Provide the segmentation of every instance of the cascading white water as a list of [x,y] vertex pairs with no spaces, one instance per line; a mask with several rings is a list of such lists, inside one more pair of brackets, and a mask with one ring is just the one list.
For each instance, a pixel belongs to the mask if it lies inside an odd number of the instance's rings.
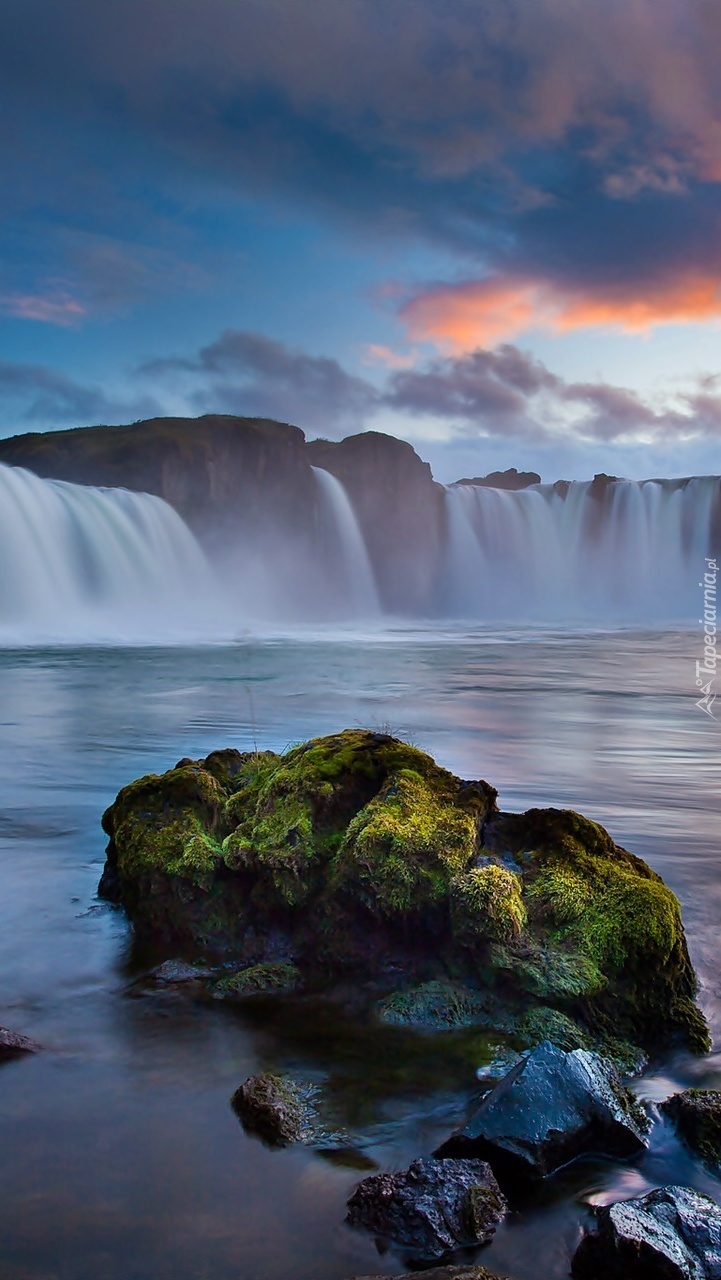
[[204,607],[208,597],[211,573],[202,550],[178,514],[159,497],[120,489],[102,489],[40,478],[26,470],[0,465],[0,639],[4,643],[40,643],[58,640],[130,641],[185,638],[208,630]]
[[[227,639],[256,626],[334,620],[377,621],[382,613],[371,561],[356,515],[340,481],[316,466],[315,545],[240,545],[240,563],[254,567],[251,582],[224,574],[223,586],[183,519],[161,498],[121,489],[102,489],[43,479],[21,469],[0,465],[0,643],[181,641]],[[515,492],[463,484],[446,489],[447,534],[442,570],[429,563],[429,583],[437,580],[436,615],[446,619],[517,620],[563,625],[587,621],[604,624],[680,621],[695,625],[699,614],[699,588],[719,486],[717,477],[700,477],[685,483],[615,481],[599,495],[588,483],[572,482],[565,490],[541,485]]]
[[609,485],[603,500],[592,494],[590,483],[572,482],[565,493],[543,484],[515,492],[468,485],[449,486],[446,491],[448,534],[445,563],[439,595],[439,611],[448,616],[494,620],[525,619],[550,623],[589,620],[600,623],[674,621],[696,622],[699,607],[698,582],[708,552],[713,508],[719,492],[719,478],[698,476],[682,487],[664,481],[616,481]]
[[380,612],[380,603],[372,566],[356,515],[343,485],[337,478],[325,469],[314,466],[313,471],[320,495],[321,539],[325,570],[336,579],[335,586],[340,586],[340,598],[335,601],[352,616],[360,618],[376,618]]

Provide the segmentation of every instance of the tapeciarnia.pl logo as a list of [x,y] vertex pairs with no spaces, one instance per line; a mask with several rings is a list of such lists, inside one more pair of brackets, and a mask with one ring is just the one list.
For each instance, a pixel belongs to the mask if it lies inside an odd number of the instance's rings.
[[705,558],[706,570],[699,585],[703,590],[703,617],[698,620],[704,628],[704,662],[696,661],[696,685],[703,695],[696,703],[701,710],[712,718],[716,718],[713,708],[716,698],[716,693],[713,687],[716,678],[717,668],[717,603],[716,582],[718,570],[716,558]]

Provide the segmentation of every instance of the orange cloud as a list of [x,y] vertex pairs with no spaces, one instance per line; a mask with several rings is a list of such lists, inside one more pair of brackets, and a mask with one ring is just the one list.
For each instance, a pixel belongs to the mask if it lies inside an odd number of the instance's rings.
[[615,286],[593,290],[571,290],[544,280],[514,276],[499,276],[429,289],[406,302],[399,312],[415,341],[430,341],[442,348],[456,353],[493,346],[534,328],[560,334],[579,329],[603,327],[626,333],[646,333],[660,324],[678,324],[721,319],[721,281],[696,273],[688,273],[653,285]]
[[64,294],[49,296],[22,294],[0,294],[0,309],[6,314],[17,318],[34,320],[66,327],[73,325],[85,314],[85,307],[70,295]]

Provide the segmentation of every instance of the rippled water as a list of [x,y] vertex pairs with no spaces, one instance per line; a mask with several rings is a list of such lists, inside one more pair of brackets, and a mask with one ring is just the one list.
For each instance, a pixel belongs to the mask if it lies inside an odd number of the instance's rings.
[[[205,649],[5,651],[0,660],[0,1022],[40,1039],[46,1051],[0,1069],[0,1274],[6,1280],[341,1280],[352,1275],[402,1271],[403,1259],[343,1225],[346,1198],[367,1169],[401,1167],[415,1155],[427,1153],[459,1120],[488,1047],[477,1033],[428,1037],[373,1027],[328,1004],[292,1000],[233,1009],[149,986],[143,976],[160,957],[137,952],[122,913],[98,903],[95,892],[103,861],[102,810],[127,780],[221,745],[280,747],[316,734],[358,724],[401,731],[463,777],[484,777],[498,787],[503,808],[541,803],[575,807],[606,825],[618,842],[646,857],[679,894],[711,1024],[721,1034],[718,943],[721,914],[719,803],[721,725],[696,709],[693,679],[698,637],[687,633],[524,637],[397,632],[384,636],[288,639]],[[721,1186],[691,1163],[666,1125],[658,1124],[647,1156],[631,1168],[594,1160],[576,1165],[550,1181],[513,1214],[480,1256],[486,1265],[517,1280],[563,1277],[586,1211],[583,1202],[629,1195],[665,1181],[683,1181],[720,1196]],[[353,1139],[344,1152],[270,1151],[242,1132],[228,1101],[241,1079],[262,1064],[305,1071],[324,1083],[337,1119]],[[721,1061],[713,1057],[656,1064],[638,1090],[655,1100],[687,1082],[721,1085]]]

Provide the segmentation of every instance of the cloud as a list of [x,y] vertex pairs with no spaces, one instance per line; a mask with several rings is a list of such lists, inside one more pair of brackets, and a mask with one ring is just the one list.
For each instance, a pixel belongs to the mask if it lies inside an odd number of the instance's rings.
[[647,333],[660,325],[721,321],[721,280],[692,269],[684,275],[645,282],[642,289],[633,278],[622,284],[569,288],[550,280],[495,276],[453,284],[439,284],[422,290],[402,304],[399,313],[413,340],[430,341],[457,353],[512,338],[530,330],[545,330],[558,335],[579,329],[608,328],[627,333]]
[[296,351],[261,334],[228,329],[195,356],[160,359],[146,363],[140,371],[145,377],[163,382],[169,375],[177,387],[178,376],[184,379],[184,393],[197,411],[231,412],[253,416],[273,417],[295,422],[312,431],[329,431],[334,434],[358,427],[371,415],[378,402],[378,392],[368,381],[349,375],[336,360]]
[[[668,318],[716,314],[714,301],[703,298],[702,278],[721,279],[721,81],[718,75],[721,9],[707,0],[593,0],[562,4],[555,0],[417,0],[401,9],[382,0],[262,0],[112,0],[100,6],[90,0],[27,0],[8,9],[0,57],[0,86],[22,136],[7,136],[5,170],[9,193],[25,207],[68,201],[101,174],[103,226],[116,225],[129,181],[146,196],[145,219],[170,224],[168,190],[192,189],[275,201],[285,214],[310,207],[342,220],[358,235],[392,235],[441,244],[470,260],[467,291],[484,289],[484,314],[474,330],[476,343],[507,340],[536,323],[565,328],[601,323],[635,331]],[[38,116],[62,133],[62,167],[38,145]],[[642,305],[657,276],[670,282],[652,307]],[[605,281],[623,290],[620,299],[599,287]],[[85,218],[96,202],[83,198]]]
[[86,307],[76,299],[63,292],[47,295],[18,293],[0,294],[0,312],[13,317],[38,321],[64,327],[73,327],[86,313]]
[[50,427],[68,423],[79,426],[98,422],[117,423],[151,415],[158,412],[157,400],[147,395],[112,398],[99,388],[84,385],[49,367],[41,365],[0,361],[0,415],[11,428],[17,423],[34,424]]

